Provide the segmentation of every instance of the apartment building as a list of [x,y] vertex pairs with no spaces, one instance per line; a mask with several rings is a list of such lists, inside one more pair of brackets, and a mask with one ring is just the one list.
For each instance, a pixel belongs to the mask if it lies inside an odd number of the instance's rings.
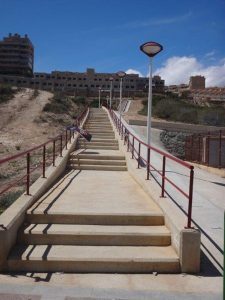
[[190,77],[189,86],[190,90],[199,89],[205,89],[205,77],[203,76],[198,75],[196,76],[192,76]]
[[27,35],[23,37],[16,33],[17,34],[11,35],[10,33],[8,37],[4,37],[3,40],[0,40],[0,74],[28,77],[32,77],[33,75],[34,52],[34,48],[30,40]]
[[[120,80],[116,73],[96,73],[94,69],[89,68],[84,72],[70,72],[54,71],[50,73],[45,73],[35,72],[33,78],[29,78],[10,76],[0,76],[0,82],[8,83],[14,85],[53,91],[63,91],[69,94],[92,96],[97,96],[100,87],[103,94],[109,92],[111,83],[109,78],[113,78],[112,85],[113,92],[115,97],[119,96]],[[147,94],[148,90],[148,85],[149,79],[146,77],[141,77],[137,74],[127,74],[123,81],[123,95],[128,97],[131,96],[138,96]],[[164,80],[162,80],[160,76],[153,76],[153,92],[164,92]]]

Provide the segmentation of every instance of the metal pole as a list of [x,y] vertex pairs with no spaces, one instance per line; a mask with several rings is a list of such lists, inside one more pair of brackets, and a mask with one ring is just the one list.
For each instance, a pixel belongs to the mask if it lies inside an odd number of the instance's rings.
[[45,178],[45,170],[46,156],[46,147],[44,144],[43,149],[43,178]]
[[162,183],[161,196],[162,198],[166,197],[164,196],[165,190],[165,173],[166,159],[165,155],[163,156],[163,160],[162,175]]
[[124,79],[120,78],[120,103],[119,108],[120,122],[121,124],[121,117],[122,109],[121,111],[122,97],[122,80]]
[[111,79],[110,86],[110,108],[111,110],[112,102],[112,81]]
[[101,90],[99,88],[99,109],[100,107],[101,95]]
[[193,193],[193,189],[194,173],[194,167],[191,167],[190,171],[190,175],[189,190],[189,198],[188,213],[188,217],[187,228],[191,228],[191,223],[192,213],[192,209]]
[[150,145],[151,141],[151,119],[152,103],[152,59],[153,61],[152,57],[150,57],[149,72],[149,85],[148,102],[148,111],[147,128],[147,144]]
[[29,191],[30,185],[30,154],[28,151],[27,156],[27,172],[26,176],[27,174],[26,178],[27,176],[26,180],[27,178],[26,183],[26,189],[27,195],[30,195]]

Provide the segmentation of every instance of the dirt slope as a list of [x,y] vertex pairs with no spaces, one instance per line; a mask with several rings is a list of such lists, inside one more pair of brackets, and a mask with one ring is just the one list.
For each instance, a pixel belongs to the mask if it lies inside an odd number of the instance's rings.
[[32,147],[47,140],[48,138],[53,136],[56,134],[57,128],[49,126],[48,122],[37,122],[42,114],[43,107],[48,103],[50,98],[52,98],[53,94],[45,91],[39,91],[36,98],[35,95],[34,90],[28,89],[24,89],[24,90],[16,94],[14,98],[6,103],[2,104],[0,107],[0,157],[4,157]]

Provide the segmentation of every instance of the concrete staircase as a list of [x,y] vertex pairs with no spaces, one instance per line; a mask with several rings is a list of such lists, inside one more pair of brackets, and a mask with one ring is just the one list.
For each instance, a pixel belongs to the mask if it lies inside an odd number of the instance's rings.
[[124,155],[118,153],[118,151],[109,151],[112,150],[119,150],[118,142],[115,138],[115,134],[112,127],[107,114],[103,110],[99,111],[91,110],[89,118],[84,128],[93,135],[91,142],[86,141],[84,138],[80,137],[78,145],[79,149],[90,150],[96,150],[96,152],[90,151],[84,151],[80,154],[72,153],[70,157],[69,167],[79,170],[94,170],[123,171],[127,171],[126,163]]
[[[171,245],[171,234],[165,225],[163,213],[131,177],[128,172],[124,172],[126,165],[123,155],[117,150],[94,150],[85,150],[78,155],[71,155],[70,162],[74,167],[31,207],[27,210],[26,219],[18,234],[18,239],[8,258],[6,271],[49,272],[125,273],[149,273],[154,271],[164,273],[176,273],[180,271],[179,258]],[[107,116],[103,111],[93,110],[88,123],[87,128],[95,118],[95,114],[98,121],[95,126],[103,121],[107,124]],[[99,148],[108,139],[97,136],[102,132],[102,127],[94,136],[94,140],[100,140]],[[94,172],[91,170],[101,170],[103,166],[105,171]],[[124,171],[111,172],[117,168]],[[110,127],[109,133],[113,136],[113,131]],[[109,141],[114,143],[115,137]]]

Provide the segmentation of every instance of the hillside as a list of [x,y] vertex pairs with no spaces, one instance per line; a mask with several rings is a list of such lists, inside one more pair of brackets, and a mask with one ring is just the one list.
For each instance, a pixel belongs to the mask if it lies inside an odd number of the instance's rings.
[[1,132],[0,137],[0,158],[20,152],[46,141],[48,139],[57,135],[59,131],[64,129],[66,125],[71,124],[73,120],[72,116],[77,114],[79,110],[74,103],[70,104],[70,111],[66,113],[65,109],[54,113],[45,107],[57,106],[55,99],[53,94],[49,92],[29,89],[23,89],[16,92],[13,98],[5,102],[0,104],[0,128]]

